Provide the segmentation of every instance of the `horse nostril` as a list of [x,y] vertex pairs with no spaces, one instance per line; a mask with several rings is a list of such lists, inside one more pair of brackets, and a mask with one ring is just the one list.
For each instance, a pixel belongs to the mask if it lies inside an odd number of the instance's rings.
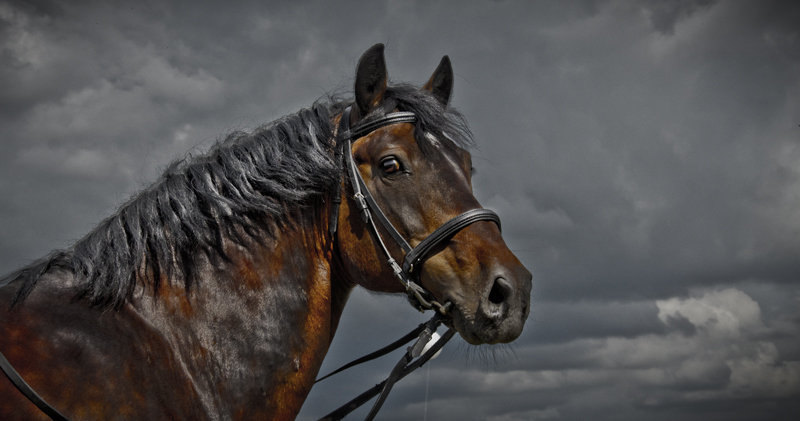
[[509,296],[510,296],[512,292],[512,288],[510,284],[506,279],[502,277],[497,277],[490,291],[488,298],[489,302],[493,304],[498,305],[504,303]]

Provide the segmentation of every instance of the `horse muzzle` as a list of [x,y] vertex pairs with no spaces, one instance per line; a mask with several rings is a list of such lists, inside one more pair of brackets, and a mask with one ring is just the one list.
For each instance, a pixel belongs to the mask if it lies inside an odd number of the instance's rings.
[[456,299],[452,300],[455,305],[452,311],[452,315],[454,327],[467,342],[474,345],[485,344],[507,343],[519,338],[530,312],[530,296],[532,280],[532,275],[522,266],[514,275],[509,271],[504,271],[497,274],[477,299],[477,305]]

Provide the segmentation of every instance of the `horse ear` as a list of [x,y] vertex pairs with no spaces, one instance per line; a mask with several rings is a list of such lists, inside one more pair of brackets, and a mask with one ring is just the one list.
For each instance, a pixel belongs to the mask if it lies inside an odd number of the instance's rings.
[[445,107],[449,102],[452,91],[454,78],[451,63],[449,58],[446,54],[441,60],[438,66],[428,81],[423,87],[423,89],[430,91],[435,98]]
[[360,59],[357,68],[355,83],[355,95],[356,103],[362,116],[366,115],[382,102],[387,85],[387,81],[388,77],[384,55],[384,45],[380,43],[374,45],[365,52]]

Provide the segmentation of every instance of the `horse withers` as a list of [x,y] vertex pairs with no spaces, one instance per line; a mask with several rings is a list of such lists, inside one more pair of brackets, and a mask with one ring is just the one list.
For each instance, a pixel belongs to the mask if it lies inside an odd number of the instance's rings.
[[[498,216],[480,207],[471,187],[470,133],[462,116],[448,106],[454,75],[446,55],[423,88],[389,84],[381,43],[365,51],[357,66],[353,101],[323,101],[250,132],[234,132],[204,155],[176,162],[156,181],[68,249],[59,250],[5,278],[0,287],[0,351],[21,376],[50,406],[71,419],[291,419],[297,414],[312,385],[335,332],[350,291],[358,285],[373,291],[407,293],[415,307],[437,311],[470,344],[511,342],[520,335],[530,310],[531,275],[502,241]],[[5,377],[0,378],[0,419],[34,419],[46,416]]]

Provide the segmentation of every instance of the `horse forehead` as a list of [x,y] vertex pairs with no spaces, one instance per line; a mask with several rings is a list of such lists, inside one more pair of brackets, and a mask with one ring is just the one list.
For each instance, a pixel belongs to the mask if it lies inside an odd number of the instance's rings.
[[[388,148],[399,148],[409,152],[415,152],[419,150],[419,147],[414,136],[414,125],[410,123],[403,123],[379,128],[369,135],[362,144],[365,151],[370,157],[381,153]],[[359,147],[358,143],[354,146]]]
[[429,159],[436,162],[438,168],[450,170],[456,174],[467,177],[470,175],[472,166],[471,155],[466,149],[460,147],[452,142],[441,142],[437,137],[430,133],[425,133],[426,140],[432,147],[426,149],[437,151]]

